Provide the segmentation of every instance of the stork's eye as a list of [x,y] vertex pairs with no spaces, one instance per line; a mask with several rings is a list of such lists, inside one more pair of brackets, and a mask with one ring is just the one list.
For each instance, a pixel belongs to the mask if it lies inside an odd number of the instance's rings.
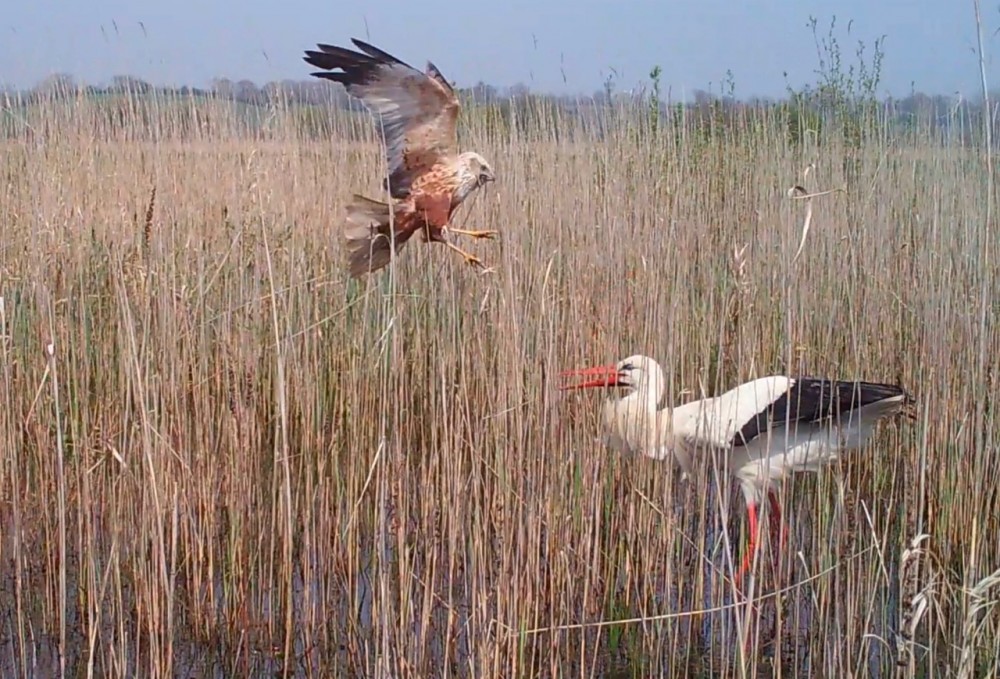
[[635,369],[634,365],[630,363],[627,363],[622,366],[620,371],[623,372],[627,372],[631,371]]

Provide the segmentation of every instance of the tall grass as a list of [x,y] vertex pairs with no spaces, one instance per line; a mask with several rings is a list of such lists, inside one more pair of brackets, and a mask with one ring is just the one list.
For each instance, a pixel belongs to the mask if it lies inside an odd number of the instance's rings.
[[[12,131],[2,150],[0,274],[0,533],[0,667],[3,675],[146,676],[750,676],[762,670],[783,676],[987,676],[1000,662],[995,571],[1000,560],[996,393],[1000,353],[994,327],[996,242],[986,221],[986,168],[976,151],[922,139],[792,142],[779,117],[748,117],[709,134],[675,118],[646,129],[647,108],[621,108],[602,121],[551,112],[498,129],[473,110],[463,119],[462,144],[490,158],[500,181],[461,210],[459,224],[502,231],[501,241],[469,244],[495,271],[481,275],[443,247],[413,242],[390,270],[361,283],[347,280],[339,242],[343,208],[352,191],[377,197],[384,162],[366,119],[330,114],[325,141],[310,141],[293,106],[269,108],[252,121],[225,103],[136,97],[117,119],[88,98],[54,99],[8,111]],[[792,532],[778,574],[759,573],[753,606],[733,595],[727,544],[743,544],[742,498],[708,455],[695,478],[683,482],[666,463],[611,455],[597,443],[597,397],[556,391],[558,370],[646,353],[669,367],[670,399],[676,403],[724,390],[750,377],[782,372],[902,382],[920,401],[918,420],[887,423],[874,444],[817,477],[798,477],[781,490]],[[811,162],[806,190],[845,189],[812,199],[812,225],[802,255],[793,262],[806,205],[787,195]]]

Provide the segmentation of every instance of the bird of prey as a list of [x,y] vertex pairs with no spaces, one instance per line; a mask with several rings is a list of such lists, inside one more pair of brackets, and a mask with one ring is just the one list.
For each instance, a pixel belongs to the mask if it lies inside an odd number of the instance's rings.
[[349,254],[349,270],[353,278],[382,269],[415,233],[422,230],[425,242],[439,242],[462,255],[468,264],[483,266],[479,258],[466,252],[450,241],[449,232],[477,238],[494,238],[498,232],[461,230],[449,226],[453,213],[472,192],[495,179],[493,169],[480,154],[469,151],[460,153],[457,148],[456,125],[461,106],[454,90],[434,64],[428,61],[426,72],[421,72],[387,53],[360,40],[351,39],[359,51],[318,43],[318,51],[306,50],[304,61],[323,70],[310,75],[341,83],[349,94],[359,99],[375,117],[387,152],[389,174],[382,187],[389,190],[393,205],[355,194],[347,209],[346,241]]

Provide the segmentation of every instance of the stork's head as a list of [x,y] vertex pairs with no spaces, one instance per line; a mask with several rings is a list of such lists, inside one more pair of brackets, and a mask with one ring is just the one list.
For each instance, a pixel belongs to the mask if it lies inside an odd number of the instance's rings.
[[[582,382],[561,387],[564,390],[570,389],[623,387],[633,391],[653,385],[658,385],[662,383],[662,369],[656,361],[646,356],[640,355],[634,355],[620,361],[616,364],[566,371],[561,376],[578,376],[590,378]],[[658,390],[655,386],[653,391]]]

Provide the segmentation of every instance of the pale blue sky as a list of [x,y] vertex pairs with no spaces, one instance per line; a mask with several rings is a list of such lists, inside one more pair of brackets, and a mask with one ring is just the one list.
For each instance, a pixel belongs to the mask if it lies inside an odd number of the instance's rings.
[[[663,86],[672,88],[674,99],[695,89],[717,89],[729,68],[735,76],[737,96],[784,95],[786,70],[793,85],[812,81],[817,61],[812,35],[806,26],[810,13],[818,18],[823,32],[834,14],[838,20],[838,34],[845,57],[853,58],[858,38],[870,45],[877,36],[886,34],[883,89],[900,96],[909,93],[911,81],[925,93],[976,95],[978,84],[975,25],[972,0],[841,0],[833,3],[816,0],[694,0],[690,1],[502,0],[451,2],[444,0],[380,0],[372,3],[341,0],[244,0],[228,3],[217,0],[8,0],[0,18],[0,83],[29,86],[53,72],[70,72],[85,82],[98,84],[117,74],[132,74],[158,84],[206,86],[212,77],[248,78],[260,84],[270,80],[306,78],[310,70],[300,56],[317,42],[348,44],[351,37],[365,38],[417,67],[432,59],[450,79],[465,87],[479,80],[501,87],[523,82],[534,90],[592,93],[612,66],[621,74],[621,90],[642,82],[655,63],[663,67]],[[1000,43],[992,34],[1000,24],[999,3],[983,5],[988,56]],[[851,36],[844,29],[853,20]]]

